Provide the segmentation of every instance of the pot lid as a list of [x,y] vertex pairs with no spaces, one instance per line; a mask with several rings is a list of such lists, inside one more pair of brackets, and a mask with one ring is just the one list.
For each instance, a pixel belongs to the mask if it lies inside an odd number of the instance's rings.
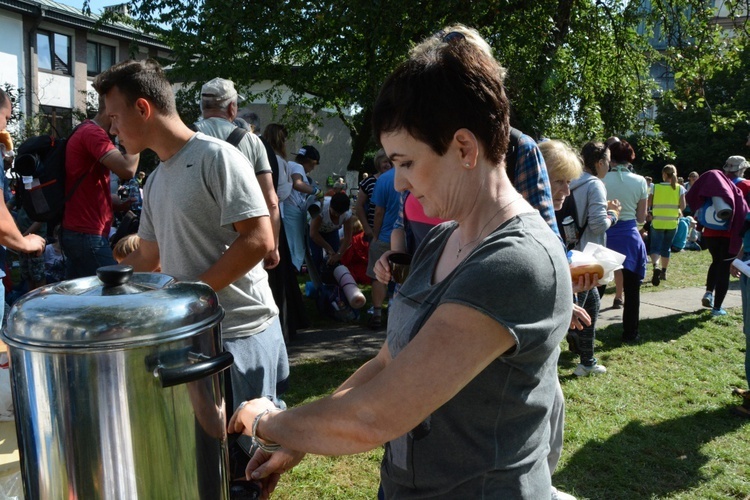
[[180,282],[168,275],[157,273],[134,273],[132,267],[118,265],[99,268],[95,276],[66,281],[42,287],[27,294],[16,302],[9,313],[7,326],[3,333],[3,340],[11,345],[62,348],[66,347],[89,348],[135,347],[190,336],[196,332],[219,323],[224,313],[213,290],[204,283]]

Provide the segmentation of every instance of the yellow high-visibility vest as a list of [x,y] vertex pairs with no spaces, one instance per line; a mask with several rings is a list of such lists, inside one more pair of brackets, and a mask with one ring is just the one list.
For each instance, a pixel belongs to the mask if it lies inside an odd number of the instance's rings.
[[654,184],[654,190],[652,212],[652,227],[655,229],[665,230],[676,229],[678,224],[679,214],[680,186],[678,184],[674,190],[670,184]]

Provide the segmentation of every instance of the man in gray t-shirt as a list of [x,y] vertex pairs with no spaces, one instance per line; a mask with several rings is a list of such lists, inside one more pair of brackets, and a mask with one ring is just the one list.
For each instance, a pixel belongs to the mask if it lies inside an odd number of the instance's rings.
[[[138,152],[150,147],[162,161],[145,184],[142,217],[139,230],[140,247],[123,261],[139,271],[152,271],[161,266],[162,271],[181,280],[202,280],[215,290],[226,313],[222,326],[223,347],[234,355],[227,398],[227,412],[232,411],[243,401],[264,396],[276,397],[285,387],[289,372],[288,360],[276,308],[263,265],[263,259],[275,246],[268,209],[255,176],[247,174],[252,168],[247,159],[234,147],[223,141],[191,130],[179,119],[171,86],[156,61],[142,61],[127,61],[114,66],[97,77],[94,86],[105,98],[112,121],[111,133],[118,136],[121,144],[129,152]],[[232,477],[244,476],[244,464],[247,460],[230,441]],[[248,443],[240,441],[239,446],[248,452]]]
[[[210,136],[225,140],[237,129],[233,122],[238,112],[238,95],[232,81],[219,78],[214,78],[202,86],[201,93],[201,105],[202,119],[194,124],[198,131]],[[277,266],[280,260],[278,247],[280,224],[280,210],[278,198],[273,184],[272,171],[264,145],[256,135],[251,133],[245,133],[236,145],[237,149],[247,158],[254,170],[269,212],[274,233],[274,250],[265,257],[264,263],[267,270]]]

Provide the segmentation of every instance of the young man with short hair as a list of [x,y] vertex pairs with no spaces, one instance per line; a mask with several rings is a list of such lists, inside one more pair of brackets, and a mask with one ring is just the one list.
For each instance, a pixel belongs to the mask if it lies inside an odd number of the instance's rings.
[[[264,396],[275,397],[285,389],[289,372],[287,355],[278,318],[278,311],[272,295],[262,261],[274,247],[274,237],[267,206],[255,175],[248,175],[252,168],[247,159],[234,147],[224,141],[191,131],[177,114],[172,87],[158,63],[152,60],[138,61],[131,60],[113,66],[95,79],[94,88],[105,98],[112,123],[111,132],[119,137],[121,145],[133,153],[151,148],[162,161],[149,177],[145,187],[143,212],[138,234],[142,238],[139,248],[122,262],[140,271],[152,271],[160,265],[163,272],[182,280],[203,281],[215,290],[226,313],[222,325],[223,347],[234,355],[234,363],[230,369],[231,394],[227,394],[227,412],[233,411],[241,401]],[[247,457],[240,457],[230,442],[232,478],[243,477]],[[245,452],[249,452],[250,442],[239,440],[240,446]]]

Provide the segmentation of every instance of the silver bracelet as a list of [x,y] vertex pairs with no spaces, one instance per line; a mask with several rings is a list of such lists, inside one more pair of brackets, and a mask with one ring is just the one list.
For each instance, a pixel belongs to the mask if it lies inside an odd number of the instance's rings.
[[272,409],[267,409],[258,414],[255,418],[252,425],[251,434],[253,441],[257,444],[259,448],[267,452],[272,452],[276,451],[281,448],[281,445],[271,442],[264,442],[257,437],[256,433],[259,422],[262,417],[272,411],[283,411],[277,408]]

